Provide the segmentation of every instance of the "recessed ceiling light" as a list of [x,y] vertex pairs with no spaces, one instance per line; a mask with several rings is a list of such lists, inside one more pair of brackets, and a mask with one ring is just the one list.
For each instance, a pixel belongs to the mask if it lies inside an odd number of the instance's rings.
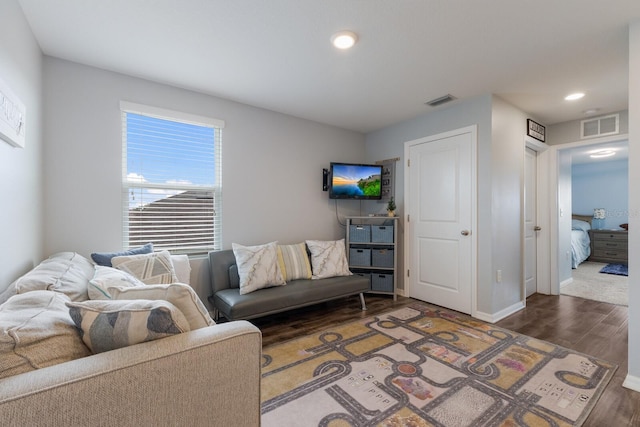
[[565,97],[565,100],[570,101],[577,100],[582,98],[586,95],[584,93],[578,92],[579,93],[574,93],[569,95]]
[[356,34],[350,31],[341,31],[336,33],[331,37],[331,41],[334,46],[339,49],[348,49],[355,45],[358,38]]
[[617,153],[613,150],[609,149],[603,149],[595,151],[591,154],[590,155],[591,158],[603,158],[612,156],[616,154]]

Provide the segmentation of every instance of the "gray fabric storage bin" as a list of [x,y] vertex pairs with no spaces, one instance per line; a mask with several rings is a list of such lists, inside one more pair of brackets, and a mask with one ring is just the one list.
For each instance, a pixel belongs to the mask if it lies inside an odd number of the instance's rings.
[[372,291],[393,292],[393,274],[389,274],[371,273],[371,287]]
[[371,287],[371,276],[373,276],[369,273],[361,272],[355,272],[352,274],[366,278],[368,280],[370,284],[370,289]]
[[352,243],[369,243],[371,240],[371,226],[366,224],[353,224],[349,226],[349,241]]
[[350,248],[349,255],[349,266],[371,266],[371,249],[363,248]]
[[394,249],[373,249],[371,255],[371,265],[375,267],[394,268]]
[[394,227],[391,225],[371,225],[371,242],[380,243],[394,243]]

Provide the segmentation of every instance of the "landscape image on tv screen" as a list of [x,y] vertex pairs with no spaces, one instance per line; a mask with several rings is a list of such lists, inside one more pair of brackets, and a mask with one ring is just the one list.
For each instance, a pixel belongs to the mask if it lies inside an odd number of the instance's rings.
[[379,199],[381,195],[381,165],[375,165],[341,164],[335,162],[332,166],[332,179],[331,192],[330,196],[333,198],[344,198]]

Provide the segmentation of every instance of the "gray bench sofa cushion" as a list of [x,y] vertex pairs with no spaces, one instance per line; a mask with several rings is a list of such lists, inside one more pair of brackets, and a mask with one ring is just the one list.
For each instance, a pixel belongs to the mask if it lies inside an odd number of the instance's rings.
[[[239,294],[239,279],[234,255],[232,250],[209,252],[212,293],[209,299],[216,309],[229,320],[246,319],[264,316],[296,308],[363,293],[371,289],[368,278],[356,275],[350,276],[341,276],[316,280],[301,279],[290,281],[286,285],[262,289],[243,295]],[[365,309],[364,299],[361,298],[363,309]]]

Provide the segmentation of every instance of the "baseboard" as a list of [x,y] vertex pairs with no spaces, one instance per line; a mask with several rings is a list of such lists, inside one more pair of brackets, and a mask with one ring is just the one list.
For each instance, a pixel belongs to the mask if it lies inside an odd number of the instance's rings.
[[473,317],[475,317],[486,322],[491,323],[495,323],[507,317],[512,314],[525,308],[525,301],[519,301],[511,306],[504,309],[496,313],[492,314],[485,313],[477,311],[476,312]]
[[560,283],[560,288],[561,288],[573,282],[573,278],[571,277],[565,280]]
[[403,297],[405,296],[404,289],[396,289],[396,294],[399,296],[403,296]]
[[622,385],[626,388],[630,389],[637,392],[640,392],[640,377],[638,377],[627,374],[627,375]]

